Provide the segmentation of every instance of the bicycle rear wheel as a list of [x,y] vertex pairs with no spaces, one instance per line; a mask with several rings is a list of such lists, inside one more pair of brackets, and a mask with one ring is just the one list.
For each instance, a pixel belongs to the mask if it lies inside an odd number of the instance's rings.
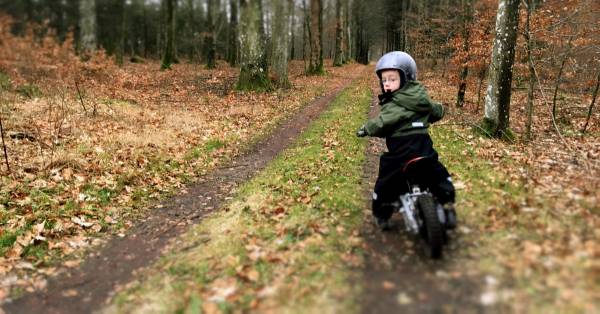
[[417,208],[421,219],[423,223],[421,233],[426,243],[426,252],[429,257],[433,259],[440,259],[442,256],[442,250],[444,242],[444,228],[440,222],[437,213],[435,202],[431,195],[420,195],[417,200]]

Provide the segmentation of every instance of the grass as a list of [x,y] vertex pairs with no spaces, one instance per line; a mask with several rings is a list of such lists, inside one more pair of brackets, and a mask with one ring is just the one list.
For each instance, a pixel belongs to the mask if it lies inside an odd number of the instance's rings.
[[[521,166],[518,161],[506,156],[498,161],[492,161],[479,155],[475,149],[478,145],[486,145],[500,152],[512,149],[508,144],[475,135],[466,129],[442,127],[434,127],[431,133],[443,161],[463,188],[457,191],[459,217],[463,219],[461,225],[471,231],[461,237],[463,246],[456,256],[459,271],[464,269],[475,270],[482,275],[492,275],[501,282],[497,289],[498,303],[517,312],[545,313],[550,312],[571,313],[586,312],[594,308],[594,295],[599,283],[591,279],[598,264],[593,261],[593,254],[586,253],[585,246],[573,247],[564,244],[564,239],[575,238],[583,242],[593,240],[592,222],[586,221],[580,213],[568,215],[554,211],[558,204],[555,199],[532,195],[531,186],[526,183],[526,178],[515,178],[510,171]],[[526,208],[538,208],[534,211],[527,211]]]
[[[350,310],[358,306],[347,296],[351,289],[346,283],[349,273],[344,258],[357,250],[358,238],[354,231],[362,218],[363,199],[360,192],[360,177],[366,141],[355,138],[354,131],[364,119],[366,109],[371,101],[370,91],[363,80],[343,92],[334,102],[331,108],[298,139],[293,147],[285,151],[256,178],[241,188],[237,196],[225,209],[212,215],[187,234],[180,246],[186,250],[176,250],[157,265],[158,272],[144,283],[120,295],[113,309],[119,311],[142,311],[150,309],[171,312],[186,312],[201,308],[207,310],[213,308],[223,312],[275,308],[283,312],[329,311]],[[228,295],[222,291],[234,291]]]

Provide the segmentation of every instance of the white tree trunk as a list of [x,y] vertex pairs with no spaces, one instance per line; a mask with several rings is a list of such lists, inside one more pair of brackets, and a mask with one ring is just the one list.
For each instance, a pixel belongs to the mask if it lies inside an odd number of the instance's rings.
[[518,20],[519,0],[500,0],[497,13],[494,43],[491,62],[489,68],[487,93],[485,99],[485,103],[484,124],[486,129],[492,136],[501,137],[505,135],[509,125],[509,113],[511,92],[512,74],[512,70],[518,26]]
[[97,46],[96,31],[96,9],[95,0],[80,0],[79,6],[80,14],[80,43],[81,51],[85,53],[95,51]]

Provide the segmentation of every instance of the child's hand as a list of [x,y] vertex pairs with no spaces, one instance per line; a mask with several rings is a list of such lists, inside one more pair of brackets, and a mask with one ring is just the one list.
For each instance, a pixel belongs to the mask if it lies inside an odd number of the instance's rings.
[[357,137],[364,137],[368,135],[367,133],[364,125],[362,125],[359,129],[356,134]]

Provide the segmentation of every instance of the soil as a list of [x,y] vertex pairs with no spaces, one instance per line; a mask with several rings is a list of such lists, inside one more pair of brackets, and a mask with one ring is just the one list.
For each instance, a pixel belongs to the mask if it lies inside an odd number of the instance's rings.
[[305,106],[289,120],[281,124],[266,138],[257,144],[245,154],[235,158],[227,165],[212,172],[193,185],[187,187],[185,194],[178,195],[162,202],[163,207],[150,210],[146,218],[129,231],[125,237],[113,237],[105,245],[89,255],[80,266],[49,280],[45,289],[26,295],[2,306],[6,313],[77,313],[90,312],[100,309],[109,300],[116,289],[135,279],[135,274],[143,268],[152,264],[173,239],[185,232],[191,224],[197,223],[206,215],[221,206],[235,187],[248,180],[265,167],[278,153],[286,148],[331,102],[345,86],[343,86]]
[[[460,249],[461,241],[457,234],[451,233],[449,246],[444,247],[444,255],[441,260],[433,261],[426,256],[423,244],[420,239],[412,236],[406,231],[401,217],[397,214],[392,217],[393,229],[388,231],[380,231],[375,225],[372,218],[370,208],[371,193],[377,176],[379,160],[379,156],[385,149],[384,139],[370,138],[367,150],[367,160],[364,167],[363,183],[369,202],[366,207],[365,218],[361,233],[365,243],[365,259],[364,268],[360,270],[357,285],[364,286],[360,301],[363,313],[477,313],[486,312],[486,308],[480,304],[479,299],[481,294],[483,279],[478,276],[468,275],[468,271],[459,267],[453,259],[453,255]],[[375,97],[369,116],[374,117],[378,111],[377,99]]]

